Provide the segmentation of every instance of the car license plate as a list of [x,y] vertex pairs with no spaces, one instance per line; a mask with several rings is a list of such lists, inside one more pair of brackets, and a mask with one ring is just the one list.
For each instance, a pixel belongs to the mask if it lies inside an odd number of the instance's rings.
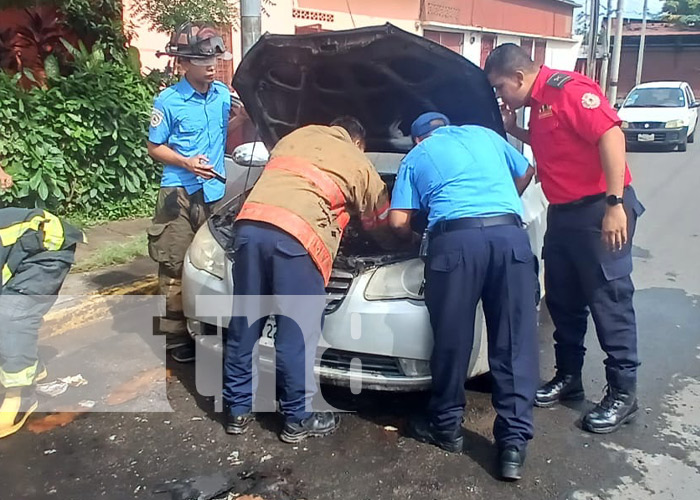
[[272,348],[275,344],[275,340],[277,332],[277,325],[275,316],[269,316],[266,321],[263,327],[262,333],[259,344],[266,347]]
[[645,134],[641,133],[643,134],[638,134],[638,141],[641,142],[653,142],[655,138],[655,134]]

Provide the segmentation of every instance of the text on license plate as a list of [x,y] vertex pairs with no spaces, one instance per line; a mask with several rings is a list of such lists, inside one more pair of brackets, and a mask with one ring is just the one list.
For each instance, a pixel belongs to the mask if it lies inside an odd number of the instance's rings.
[[276,316],[269,316],[265,322],[262,331],[259,344],[266,347],[274,347],[277,330]]
[[641,142],[653,142],[655,138],[655,134],[638,134],[638,141]]

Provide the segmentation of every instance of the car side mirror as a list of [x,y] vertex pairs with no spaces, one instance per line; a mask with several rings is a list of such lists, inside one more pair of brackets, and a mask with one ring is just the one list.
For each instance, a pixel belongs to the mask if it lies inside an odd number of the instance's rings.
[[694,101],[690,106],[690,108],[699,108],[700,106],[700,101]]
[[614,109],[619,110],[622,106],[622,104],[620,103],[615,103],[614,105]]
[[246,167],[264,167],[267,163],[269,159],[269,153],[263,142],[254,142],[240,145],[234,151],[232,156],[235,162],[239,165]]

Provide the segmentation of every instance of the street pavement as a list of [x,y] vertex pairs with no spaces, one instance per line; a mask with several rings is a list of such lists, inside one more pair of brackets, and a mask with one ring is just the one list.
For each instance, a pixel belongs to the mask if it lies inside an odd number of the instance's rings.
[[[466,454],[456,456],[400,436],[407,414],[421,410],[426,395],[365,393],[356,396],[338,389],[324,389],[325,398],[338,407],[354,411],[343,416],[343,428],[331,437],[289,446],[276,439],[282,423],[275,414],[262,415],[243,438],[225,435],[212,399],[198,395],[194,365],[163,364],[162,339],[145,337],[140,319],[157,307],[150,300],[120,299],[108,305],[103,319],[43,338],[41,352],[48,361],[50,380],[80,373],[89,384],[68,389],[58,398],[42,398],[42,408],[63,411],[35,415],[23,431],[0,442],[0,499],[179,498],[156,490],[190,481],[230,490],[230,494],[256,494],[265,500],[288,499],[546,499],[695,500],[700,497],[700,236],[700,161],[697,157],[699,145],[692,144],[686,152],[644,152],[628,154],[635,187],[648,212],[640,219],[634,248],[636,297],[642,363],[639,384],[641,412],[636,422],[607,437],[585,433],[578,427],[581,415],[602,397],[605,385],[602,355],[591,324],[584,377],[587,401],[535,411],[537,435],[529,448],[524,480],[507,484],[495,480],[491,427],[493,419],[487,380],[469,384],[466,417]],[[540,319],[541,375],[547,379],[553,371],[552,325],[544,310]]]

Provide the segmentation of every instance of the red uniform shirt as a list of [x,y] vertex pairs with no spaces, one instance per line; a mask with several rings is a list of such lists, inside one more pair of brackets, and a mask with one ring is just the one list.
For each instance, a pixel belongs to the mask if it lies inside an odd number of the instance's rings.
[[[533,86],[531,98],[531,115],[529,124],[531,145],[537,165],[538,176],[541,180],[543,190],[550,203],[559,204],[571,202],[587,196],[606,192],[607,186],[599,155],[598,143],[602,135],[613,127],[622,124],[620,119],[605,97],[597,84],[581,74],[554,70],[543,65]],[[631,175],[626,165],[625,186],[631,183]]]

